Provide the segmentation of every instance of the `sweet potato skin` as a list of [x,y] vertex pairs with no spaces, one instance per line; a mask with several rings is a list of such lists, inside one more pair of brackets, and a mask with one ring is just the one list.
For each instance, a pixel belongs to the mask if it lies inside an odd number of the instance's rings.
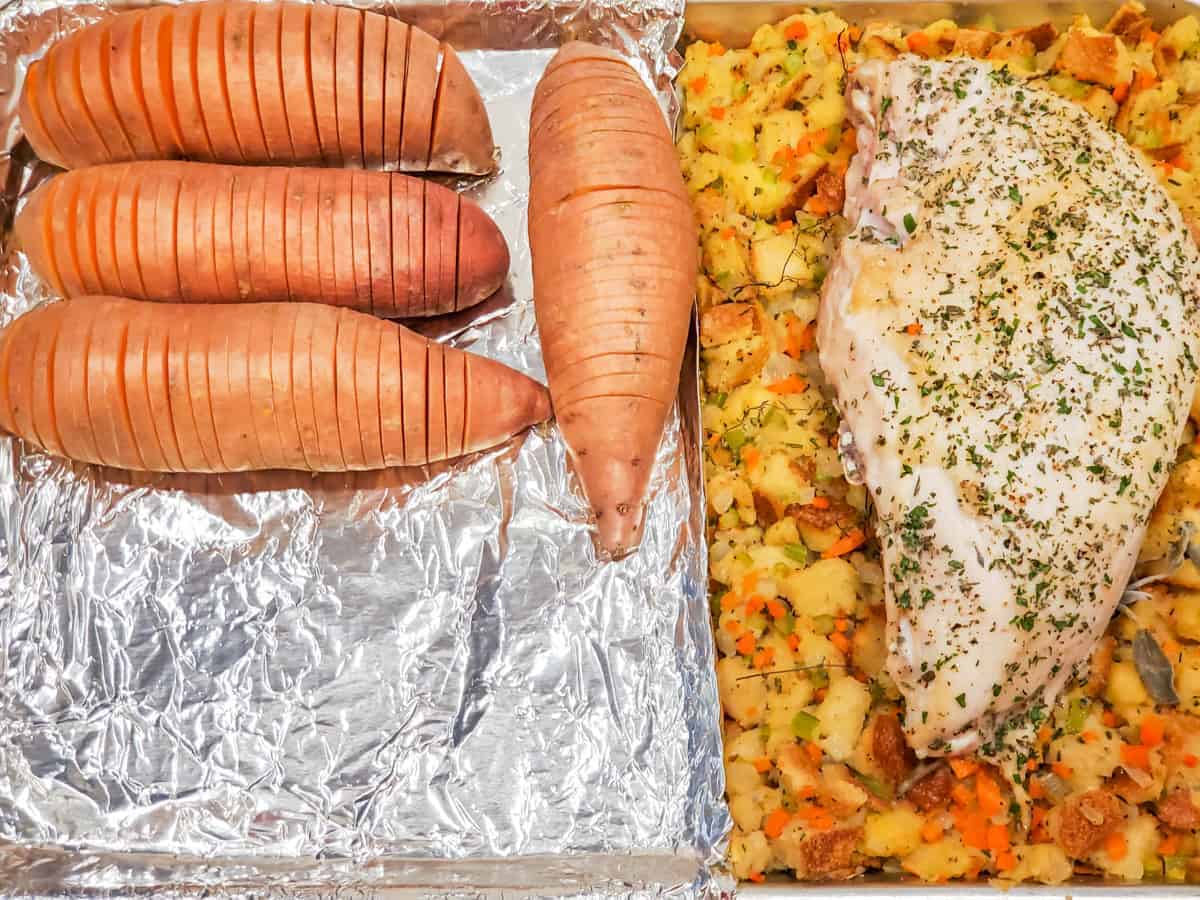
[[[35,190],[17,216],[16,233],[33,269],[67,297],[115,291],[135,299],[205,303],[298,301],[331,303],[385,316],[437,315],[464,309],[496,291],[507,276],[510,253],[498,227],[473,201],[439,185],[399,174],[343,170],[232,166],[166,161],[107,165],[61,174]],[[127,237],[123,229],[136,222],[136,235]]]
[[[42,306],[22,316],[0,332],[0,428],[43,450],[79,461],[138,471],[224,472],[269,469],[340,471],[422,465],[493,447],[550,416],[549,395],[539,383],[497,362],[433,342],[393,323],[342,308],[291,303],[239,305],[216,317],[207,308],[186,304],[152,304],[112,297],[90,297]],[[54,377],[38,376],[48,366]]]
[[484,174],[496,169],[490,123],[479,92],[453,49],[424,32],[369,11],[289,2],[257,4],[243,0],[203,0],[178,6],[129,10],[84,27],[62,39],[29,68],[18,110],[27,139],[42,159],[65,168],[156,157],[258,164],[282,163]]
[[[635,550],[641,540],[647,486],[661,436],[675,398],[692,305],[698,258],[694,220],[665,119],[635,72],[613,52],[576,41],[563,47],[550,63],[535,93],[531,113],[529,234],[533,260],[535,309],[555,414],[595,517],[597,546],[602,556],[618,558]],[[591,116],[578,115],[579,104],[596,90],[598,81],[622,103],[595,106]]]

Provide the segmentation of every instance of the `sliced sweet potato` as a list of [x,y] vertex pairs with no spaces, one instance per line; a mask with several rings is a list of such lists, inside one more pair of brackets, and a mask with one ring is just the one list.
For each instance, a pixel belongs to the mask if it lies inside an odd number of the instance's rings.
[[95,314],[89,343],[87,373],[87,402],[92,430],[96,438],[99,461],[105,465],[121,467],[122,462],[136,458],[130,424],[119,374],[123,371],[123,351],[129,323],[125,318]]
[[[286,227],[288,168],[272,168],[264,171],[262,210],[262,234],[259,240],[260,252],[258,271],[262,273],[257,290],[260,299],[275,302],[289,300],[290,292],[288,280],[289,270],[296,263],[287,257]],[[252,264],[254,259],[252,249]]]
[[340,151],[340,164],[350,167],[361,167],[363,163],[363,53],[363,12],[345,7],[338,7],[335,48],[336,68],[336,100],[338,140]]
[[195,422],[201,454],[205,462],[202,472],[226,471],[217,436],[217,429],[212,400],[213,394],[209,378],[208,359],[213,350],[212,345],[217,323],[211,317],[188,316],[193,322],[187,338],[187,373],[190,403]]
[[26,256],[33,270],[47,281],[59,295],[65,294],[55,263],[55,249],[52,228],[53,197],[63,182],[56,178],[38,186],[26,199],[14,223],[14,233],[17,245]]
[[[171,6],[158,6],[139,12],[141,28],[138,34],[138,68],[141,95],[144,99],[146,112],[157,148],[157,155],[167,158],[174,158],[185,154],[179,110],[175,95],[175,49],[174,18]],[[181,40],[179,45],[181,54],[186,57],[189,44]]]
[[323,170],[317,173],[318,183],[316,217],[318,271],[320,283],[320,295],[323,302],[335,306],[339,304],[339,290],[337,272],[334,208],[335,200],[338,193],[336,182],[330,170]]
[[[156,410],[150,396],[150,358],[149,347],[151,339],[150,324],[154,318],[149,307],[139,306],[129,315],[123,363],[123,380],[132,435],[136,443],[138,455],[150,471],[163,471],[169,467],[157,434],[154,419]],[[155,363],[162,367],[161,351],[154,356]]]
[[272,424],[278,433],[281,460],[286,468],[311,469],[311,465],[305,453],[299,425],[300,421],[294,394],[293,355],[299,307],[281,305],[272,306],[269,314],[270,330],[270,376],[271,392],[270,421],[264,422],[262,416],[266,408],[265,399],[256,408],[256,423],[264,449],[270,445],[267,435]]
[[293,152],[293,161],[297,163],[321,162],[322,154],[317,128],[315,102],[311,73],[311,56],[309,50],[311,39],[311,17],[315,6],[308,4],[285,4],[281,9],[280,61],[287,123]]
[[364,165],[368,168],[381,168],[384,164],[384,121],[388,19],[381,15],[368,14],[363,16],[362,88],[363,156]]
[[373,312],[370,252],[368,196],[369,172],[353,172],[351,179],[351,204],[350,213],[353,268],[354,295],[350,304],[354,308]]
[[428,384],[430,345],[426,343],[407,340],[402,336],[400,344],[400,359],[403,393],[402,397],[404,428],[404,443],[406,454],[406,465],[424,465],[429,461]]
[[405,23],[389,18],[386,25],[387,35],[384,68],[383,156],[385,168],[394,170],[401,168],[401,148],[403,140],[405,89],[407,74],[407,67],[412,29]]
[[320,175],[317,171],[295,172],[290,177],[293,193],[300,210],[300,217],[289,221],[299,221],[299,232],[300,236],[299,257],[301,261],[300,272],[302,296],[313,297],[322,297],[322,283],[319,262],[319,237],[318,232]]
[[40,446],[57,455],[64,455],[64,450],[55,418],[53,405],[55,361],[60,332],[68,312],[65,304],[56,303],[49,305],[45,311],[46,326],[34,329],[36,334],[32,368],[31,400],[33,412],[32,426]]
[[53,136],[54,118],[47,124],[47,116],[57,114],[49,109],[43,113],[42,106],[44,102],[50,108],[42,81],[45,64],[41,59],[31,64],[26,74],[24,85],[18,107],[18,117],[25,135],[36,154],[42,159],[58,167],[66,167],[72,163]]
[[282,14],[285,6],[276,4],[263,4],[256,8],[253,20],[252,41],[253,51],[250,55],[257,107],[264,141],[266,158],[274,162],[289,163],[295,158],[290,136],[287,111],[285,105],[282,60]]
[[[261,468],[261,457],[258,451],[249,404],[246,367],[247,357],[244,347],[241,352],[234,354],[233,343],[239,339],[229,328],[213,328],[207,356],[211,409],[224,470],[240,470],[250,468]],[[255,317],[251,310],[249,318]]]
[[212,183],[214,197],[213,222],[213,245],[217,284],[221,297],[240,297],[238,271],[234,258],[234,196],[235,178]]
[[87,390],[88,352],[92,320],[85,316],[68,316],[62,324],[55,360],[54,375],[55,390],[53,407],[64,449],[69,458],[86,462],[100,462],[88,412]]
[[251,299],[252,293],[251,267],[249,256],[249,211],[251,187],[256,180],[254,172],[235,172],[232,176],[231,237],[234,270],[238,288],[237,296],[244,300]]
[[[191,302],[205,302],[206,296],[203,291],[207,285],[206,274],[210,272],[212,267],[211,261],[205,259],[212,244],[204,246],[204,253],[200,253],[196,243],[198,228],[199,208],[205,195],[211,197],[211,192],[195,190],[190,184],[184,183],[179,191],[176,236],[176,253],[178,260],[179,286],[179,299]],[[211,213],[205,217],[211,227]]]
[[174,300],[181,296],[179,256],[179,199],[182,188],[182,178],[168,169],[160,176],[155,215],[155,230],[157,247],[155,254],[159,280],[153,288],[147,284],[149,298],[159,300]]
[[230,88],[228,82],[224,49],[226,17],[235,7],[232,3],[198,3],[199,17],[195,62],[195,76],[198,82],[197,95],[204,124],[212,152],[209,159],[239,162],[246,160],[239,145],[232,116]]
[[91,118],[106,146],[106,159],[110,161],[135,159],[135,151],[116,107],[111,80],[108,46],[110,24],[108,20],[102,21],[80,31],[76,38],[77,53],[83,97]]
[[105,162],[111,160],[110,151],[87,106],[83,90],[77,40],[65,40],[52,47],[47,56],[51,64],[50,70],[53,74],[55,95],[64,119],[72,127],[73,136],[88,161]]
[[321,149],[321,157],[328,165],[340,165],[342,161],[338,138],[336,66],[336,38],[337,8],[314,4],[311,12],[309,53],[312,91],[315,108],[317,131]]
[[268,257],[264,244],[265,234],[265,211],[268,170],[260,170],[253,172],[254,177],[248,180],[248,188],[246,200],[246,242],[250,289],[248,297],[256,301],[279,299],[270,295],[269,288],[270,276],[267,269],[281,268],[278,257]]
[[123,292],[118,270],[117,251],[117,222],[116,218],[117,188],[123,168],[115,166],[104,166],[93,169],[91,174],[95,184],[92,207],[96,245],[96,264],[99,281],[98,293],[120,297]]
[[401,169],[421,171],[427,169],[430,157],[434,105],[437,94],[436,88],[441,55],[439,42],[424,31],[410,28],[408,59],[406,69],[402,135],[400,151],[400,165]]
[[96,179],[89,178],[81,181],[76,197],[74,214],[76,255],[83,293],[90,294],[104,294],[99,275],[97,243],[95,229],[95,205]]
[[427,458],[430,460],[441,459],[448,457],[447,420],[447,404],[445,374],[445,354],[442,345],[435,343],[430,343],[427,354],[426,397]]
[[227,84],[230,114],[237,142],[244,160],[261,163],[269,158],[260,111],[256,78],[255,55],[260,52],[267,57],[275,47],[273,42],[261,50],[255,45],[256,31],[255,25],[256,11],[275,9],[254,3],[229,3],[225,19],[223,47],[225,80]]
[[454,49],[443,43],[440,71],[436,94],[428,169],[438,171],[485,173],[495,169],[494,142],[485,106],[477,87],[466,71]]
[[[201,13],[207,4],[183,4],[172,11],[168,19],[171,32],[171,85],[182,154],[193,159],[211,160],[216,158],[214,146],[208,132],[200,95],[198,50],[200,33]],[[206,85],[206,94],[217,90],[216,85]]]
[[332,185],[330,192],[332,199],[330,213],[337,306],[356,307],[356,283],[353,238],[354,234],[353,183],[351,173],[341,172],[331,172],[332,178],[326,179],[326,183]]
[[396,308],[393,281],[391,192],[390,176],[382,173],[365,173],[369,188],[366,213],[371,271],[371,309],[374,314],[385,317],[396,315]]
[[425,181],[394,176],[391,187],[392,199],[392,259],[396,315],[421,315],[424,309],[425,253],[424,247],[423,210]]
[[160,316],[150,315],[151,307],[144,307],[143,311],[147,318],[146,330],[147,334],[145,354],[146,391],[153,421],[154,435],[163,454],[165,469],[169,471],[184,471],[184,466],[179,443],[177,415],[187,416],[187,422],[191,422],[190,407],[185,407],[181,410],[173,405],[172,375],[183,379],[183,391],[186,396],[186,380],[185,373],[172,370],[170,349],[171,333],[170,323]]
[[64,184],[60,190],[56,191],[51,199],[56,210],[61,211],[52,218],[52,244],[56,269],[62,281],[64,295],[68,297],[85,294],[78,255],[76,233],[77,225],[76,221],[79,192],[81,185],[73,180]]
[[381,441],[385,462],[390,466],[408,465],[408,456],[405,445],[404,398],[403,368],[401,364],[399,335],[389,329],[379,328],[379,394]]
[[319,469],[328,462],[321,452],[318,434],[318,412],[313,370],[314,332],[318,324],[317,318],[320,307],[303,304],[296,307],[291,361],[292,365],[292,393],[295,419],[303,455],[309,468]]
[[424,302],[423,310],[427,315],[450,311],[454,308],[457,244],[458,194],[426,189],[424,195],[423,227],[425,238],[425,264],[423,296]]
[[121,166],[115,171],[114,244],[117,277],[121,286],[120,294],[131,297],[145,296],[145,289],[138,261],[138,243],[139,231],[137,219],[140,211],[140,194],[142,181],[133,177],[128,166]]
[[346,311],[328,307],[316,307],[314,313],[315,323],[312,335],[312,351],[310,360],[312,393],[319,450],[318,455],[323,469],[339,471],[346,469],[345,458],[339,428],[336,359],[336,347],[340,328],[347,323]]
[[38,444],[42,443],[34,425],[34,397],[33,382],[35,370],[34,365],[36,355],[37,329],[33,329],[29,321],[18,319],[13,334],[7,342],[4,362],[5,366],[4,381],[7,391],[8,413],[11,417],[11,432],[18,435],[27,435]]
[[488,297],[502,286],[509,270],[510,258],[506,241],[496,224],[476,203],[468,198],[461,198],[458,207],[456,293],[454,300],[454,309],[464,309]]
[[378,322],[371,318],[361,318],[358,323],[353,360],[354,380],[359,432],[362,442],[363,464],[366,469],[383,468],[386,464],[384,459],[380,399],[380,328]]
[[131,151],[128,159],[169,157],[173,155],[168,148],[160,149],[155,140],[145,97],[142,91],[141,70],[142,57],[141,40],[145,15],[140,11],[120,13],[110,19],[103,47],[106,90],[110,92],[114,114],[119,118]]
[[346,316],[341,319],[336,335],[334,351],[334,386],[336,394],[336,425],[339,435],[339,441],[346,468],[353,470],[360,470],[366,467],[362,430],[359,419],[359,403],[357,393],[357,377],[356,356],[359,327],[365,320],[358,316]]

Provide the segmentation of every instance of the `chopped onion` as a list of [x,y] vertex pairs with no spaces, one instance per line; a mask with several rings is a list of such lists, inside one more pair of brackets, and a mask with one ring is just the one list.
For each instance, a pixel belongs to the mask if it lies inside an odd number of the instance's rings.
[[770,355],[762,369],[761,378],[764,385],[769,386],[783,381],[792,376],[802,375],[803,369],[800,363],[785,354],[777,352]]
[[731,487],[721,487],[711,493],[709,497],[712,508],[719,514],[723,514],[732,506],[734,499],[734,493]]
[[1126,766],[1125,771],[1131,780],[1141,788],[1146,788],[1154,782],[1154,777],[1149,773],[1139,768],[1135,768]]

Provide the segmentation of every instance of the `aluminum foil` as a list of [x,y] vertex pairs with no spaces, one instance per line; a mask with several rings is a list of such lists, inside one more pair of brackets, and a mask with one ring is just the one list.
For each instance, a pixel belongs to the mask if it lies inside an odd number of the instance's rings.
[[[690,894],[719,890],[706,867],[719,859],[726,830],[717,697],[708,616],[694,350],[677,406],[656,460],[643,547],[625,561],[599,564],[591,547],[586,509],[556,429],[547,425],[497,450],[433,470],[313,477],[281,472],[228,477],[142,476],[66,464],[0,437],[0,896],[82,895],[361,896],[518,891],[556,896]],[[512,276],[501,296],[468,314],[423,324],[421,330],[544,378],[534,319],[526,226],[528,113],[534,85],[557,44],[574,35],[616,47],[633,59],[670,112],[682,4],[671,0],[477,0],[436,6],[385,8],[455,42],[486,98],[501,154],[501,174],[487,181],[458,183],[499,222],[513,252]],[[104,7],[14,0],[0,8],[0,135],[6,148],[0,211],[8,222],[21,197],[50,171],[31,161],[13,114],[24,69],[54,37],[108,12]],[[0,313],[5,320],[48,298],[18,251],[4,244]]]

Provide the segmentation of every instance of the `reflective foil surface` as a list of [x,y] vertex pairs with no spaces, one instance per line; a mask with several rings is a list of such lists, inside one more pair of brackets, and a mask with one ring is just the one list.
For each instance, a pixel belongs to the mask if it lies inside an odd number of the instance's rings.
[[[719,860],[726,831],[717,698],[708,618],[694,354],[689,353],[679,405],[657,457],[642,550],[617,564],[596,562],[582,499],[555,427],[546,425],[494,451],[436,469],[312,477],[288,472],[230,476],[146,476],[69,465],[0,437],[0,896],[384,896],[523,892],[554,896],[694,894],[716,891],[707,866]],[[574,36],[620,48],[657,88],[668,115],[683,4],[666,0],[479,0],[423,7],[380,6],[455,43],[486,99],[501,155],[501,173],[486,181],[454,181],[498,220],[513,253],[511,279],[498,297],[458,317],[421,323],[420,330],[544,378],[535,326],[526,226],[528,113],[533,89],[555,46]],[[24,69],[55,37],[111,11],[105,7],[15,0],[0,8],[0,133],[5,149],[0,210],[8,226],[20,198],[52,171],[31,160],[14,114]],[[0,305],[5,320],[48,298],[17,249],[5,242]]]

